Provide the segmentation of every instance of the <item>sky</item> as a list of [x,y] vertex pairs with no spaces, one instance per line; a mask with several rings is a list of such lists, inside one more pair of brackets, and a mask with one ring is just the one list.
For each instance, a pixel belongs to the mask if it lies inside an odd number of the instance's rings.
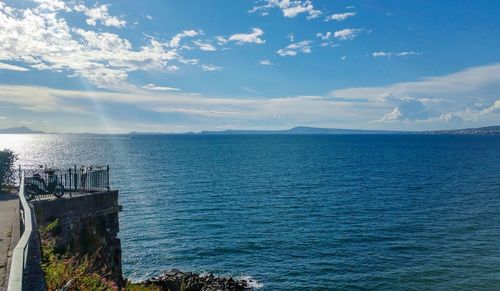
[[407,0],[350,0],[175,0],[121,1],[0,0],[0,128],[23,126],[46,131],[116,133],[135,131],[175,132],[235,129],[281,129],[304,126],[361,129],[424,130],[476,127],[500,124],[500,1],[490,0]]

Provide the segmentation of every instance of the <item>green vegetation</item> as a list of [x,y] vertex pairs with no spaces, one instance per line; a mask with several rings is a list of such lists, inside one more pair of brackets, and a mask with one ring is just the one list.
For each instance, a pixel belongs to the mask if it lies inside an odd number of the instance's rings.
[[12,151],[8,150],[2,150],[4,151],[0,151],[0,188],[4,186],[10,185],[13,183],[14,179],[14,170],[13,168],[15,160],[16,162],[17,157]]
[[45,274],[46,286],[48,291],[64,289],[65,290],[119,290],[114,282],[108,280],[92,267],[94,258],[87,256],[82,256],[65,254],[61,254],[55,251],[55,235],[58,231],[60,221],[56,220],[44,227],[40,228],[40,232],[42,248],[42,268]]
[[[94,268],[96,258],[87,256],[74,255],[70,255],[67,251],[62,253],[54,247],[57,237],[61,230],[58,218],[44,227],[39,227],[42,249],[42,268],[45,275],[46,286],[48,291],[65,289],[69,291],[86,290],[96,290],[100,291],[117,290],[119,289],[116,283],[107,279],[103,271]],[[161,291],[160,287],[138,283],[126,282],[126,285],[120,290],[131,291]]]
[[160,291],[161,289],[160,287],[151,285],[152,284],[135,283],[127,282],[126,286],[122,289],[125,291]]

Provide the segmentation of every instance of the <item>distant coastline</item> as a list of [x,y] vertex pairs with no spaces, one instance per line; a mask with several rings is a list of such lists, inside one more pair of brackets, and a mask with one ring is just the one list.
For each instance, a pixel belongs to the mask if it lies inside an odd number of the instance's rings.
[[[402,131],[380,130],[341,129],[337,128],[326,128],[308,127],[302,126],[284,130],[234,130],[230,129],[221,131],[206,131],[181,133],[178,134],[199,135],[338,135],[347,134],[351,135],[356,134],[362,134],[366,135],[373,134],[385,134],[389,135],[394,134],[430,134],[437,135],[441,134],[452,135],[500,135],[500,125],[498,126],[493,126],[474,128],[470,128],[451,130],[419,131]],[[130,132],[129,135],[161,135],[168,134],[170,133],[154,132]]]
[[46,134],[44,133],[46,132],[33,130],[27,127],[23,126],[19,127],[14,127],[2,129],[0,129],[0,134]]
[[[365,134],[363,135],[376,134],[378,135],[385,134],[389,135],[394,134],[421,134],[444,135],[500,135],[500,125],[484,127],[447,130],[419,131],[402,131],[380,130],[343,129],[337,128],[322,128],[301,126],[283,130],[235,130],[231,129],[220,131],[212,131],[190,132],[179,133],[157,132],[135,132],[126,133],[125,135],[206,135],[320,135]],[[24,126],[19,127],[15,127],[0,129],[0,134],[60,134],[52,132],[48,133],[41,131],[33,130]],[[96,133],[67,133],[65,134],[86,135],[104,135]]]

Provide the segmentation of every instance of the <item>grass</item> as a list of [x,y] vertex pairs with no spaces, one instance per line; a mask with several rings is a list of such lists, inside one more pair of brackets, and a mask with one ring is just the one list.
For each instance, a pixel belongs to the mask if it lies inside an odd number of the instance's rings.
[[40,228],[40,232],[42,249],[42,269],[45,275],[46,286],[48,291],[64,289],[69,291],[78,290],[96,290],[101,291],[114,290],[118,290],[117,285],[113,282],[106,279],[105,277],[92,267],[93,258],[87,256],[63,254],[57,253],[54,248],[55,244],[55,238],[54,233],[58,231],[59,222],[56,218],[56,220],[44,227]]
[[[119,289],[116,283],[107,279],[102,270],[95,270],[93,267],[95,258],[76,254],[58,253],[55,249],[56,238],[60,230],[59,220],[57,219],[43,227],[39,227],[42,249],[42,269],[45,274],[45,278],[47,290],[52,291],[64,289],[69,291],[86,290],[106,291]],[[126,285],[120,290],[131,291],[160,291],[160,287],[139,283],[126,282]]]

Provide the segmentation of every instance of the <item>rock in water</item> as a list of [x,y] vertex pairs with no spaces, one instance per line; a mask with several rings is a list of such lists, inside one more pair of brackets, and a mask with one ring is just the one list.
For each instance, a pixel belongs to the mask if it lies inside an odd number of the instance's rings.
[[242,291],[253,290],[249,286],[247,281],[243,280],[235,280],[231,277],[227,278],[215,276],[212,274],[201,276],[191,272],[182,272],[176,269],[171,270],[166,272],[159,276],[145,281],[144,284],[157,286],[161,288],[161,290],[180,291]]

